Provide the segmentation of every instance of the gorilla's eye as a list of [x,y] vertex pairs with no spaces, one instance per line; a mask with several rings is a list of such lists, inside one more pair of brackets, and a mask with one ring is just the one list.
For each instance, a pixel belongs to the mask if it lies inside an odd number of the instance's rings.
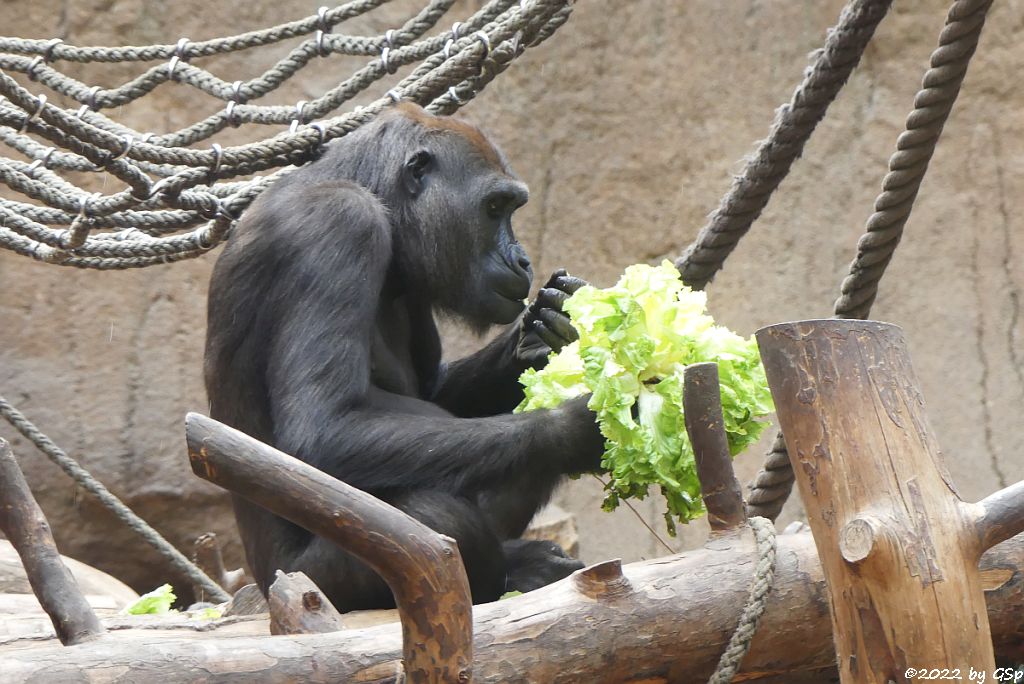
[[425,175],[427,168],[430,164],[432,159],[431,155],[428,151],[420,150],[413,155],[407,162],[407,166],[412,174],[416,179],[420,179]]

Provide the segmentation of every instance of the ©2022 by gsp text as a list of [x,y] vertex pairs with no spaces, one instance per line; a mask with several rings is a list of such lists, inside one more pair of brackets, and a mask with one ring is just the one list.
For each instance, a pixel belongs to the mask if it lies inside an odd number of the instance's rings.
[[991,671],[983,668],[915,668],[911,667],[906,669],[904,674],[907,681],[923,681],[927,680],[942,681],[976,682],[980,684],[984,682],[1011,682],[1015,684],[1024,682],[1024,670],[1011,667],[998,667]]

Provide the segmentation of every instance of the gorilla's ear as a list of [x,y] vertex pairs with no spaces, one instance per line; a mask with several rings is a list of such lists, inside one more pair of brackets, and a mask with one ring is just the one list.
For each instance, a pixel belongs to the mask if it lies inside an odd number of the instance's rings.
[[423,186],[423,180],[427,172],[433,161],[433,158],[430,152],[426,150],[419,150],[410,155],[405,164],[402,175],[402,181],[406,189],[412,196],[416,196],[421,193]]

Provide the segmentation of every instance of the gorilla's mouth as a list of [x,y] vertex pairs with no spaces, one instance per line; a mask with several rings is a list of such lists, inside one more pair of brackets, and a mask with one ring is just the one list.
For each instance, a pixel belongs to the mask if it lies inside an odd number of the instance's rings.
[[495,293],[503,299],[507,300],[523,308],[527,305],[526,299],[528,296],[528,291],[524,294],[520,296],[516,296],[510,295],[495,289]]

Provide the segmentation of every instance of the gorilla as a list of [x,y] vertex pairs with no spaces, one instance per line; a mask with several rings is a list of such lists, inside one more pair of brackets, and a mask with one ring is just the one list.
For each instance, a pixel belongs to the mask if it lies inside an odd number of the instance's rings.
[[[584,396],[553,410],[510,414],[523,395],[517,378],[526,367],[542,367],[549,353],[577,337],[561,305],[584,282],[557,271],[528,308],[524,303],[532,282],[531,262],[512,232],[511,215],[528,200],[528,190],[510,169],[502,153],[476,128],[457,119],[436,117],[413,105],[400,105],[331,145],[320,159],[291,173],[267,190],[244,215],[215,266],[209,292],[205,371],[211,416],[382,499],[458,542],[475,603],[495,600],[506,590],[528,591],[564,577],[582,566],[554,543],[518,539],[564,475],[598,470],[604,442]],[[337,546],[236,496],[234,506],[249,565],[265,594],[276,570],[305,572],[341,611],[394,606],[389,588],[372,570]],[[479,333],[496,324],[507,326],[493,341],[471,356],[445,364],[434,314],[455,317]]]

